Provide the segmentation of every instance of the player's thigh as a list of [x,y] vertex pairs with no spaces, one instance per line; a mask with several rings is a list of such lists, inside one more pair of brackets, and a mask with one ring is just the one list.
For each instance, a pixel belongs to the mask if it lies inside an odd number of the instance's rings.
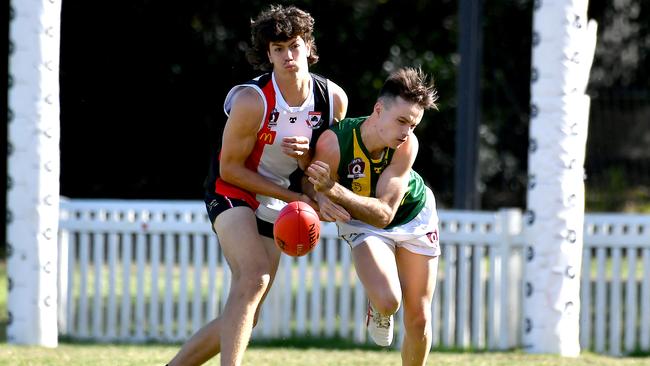
[[400,282],[403,295],[405,309],[414,308],[430,307],[436,284],[438,265],[438,256],[433,257],[414,253],[402,247],[396,248],[396,258]]
[[393,250],[389,245],[377,237],[373,236],[368,236],[364,241],[357,245],[352,250],[352,254],[356,271],[359,278],[363,284],[366,291],[371,298],[375,295],[381,295],[388,291],[394,296],[401,298],[399,281],[397,267]]
[[267,257],[269,261],[269,264],[271,268],[271,280],[272,282],[278,269],[281,256],[281,252],[275,243],[274,239],[260,234],[261,243],[264,248]]
[[217,234],[220,246],[233,274],[238,274],[248,270],[257,270],[270,271],[272,260],[262,238],[258,232],[256,218],[253,209],[243,206],[228,209],[217,216],[214,222],[213,226]]
[[261,307],[265,300],[274,282],[279,264],[281,253],[275,244],[274,239],[261,235],[260,237],[267,253],[269,259],[270,271],[270,281],[255,312],[254,324],[256,324],[258,320]]

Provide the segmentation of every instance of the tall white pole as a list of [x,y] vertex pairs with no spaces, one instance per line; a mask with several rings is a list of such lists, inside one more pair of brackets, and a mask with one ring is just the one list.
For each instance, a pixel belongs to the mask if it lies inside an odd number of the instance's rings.
[[8,299],[9,324],[7,330],[8,343],[54,347],[58,346],[57,313],[57,238],[59,211],[59,139],[60,135],[59,112],[59,61],[61,0],[13,0],[11,12],[9,70],[10,83],[9,98],[10,119],[8,131],[7,245],[9,294]]
[[523,343],[527,352],[559,354],[563,356],[575,357],[580,354],[579,333],[579,291],[583,242],[584,208],[584,166],[590,99],[585,93],[596,43],[596,23],[587,21],[588,0],[536,0],[534,7],[532,63],[528,202],[526,234],[528,246],[524,292]]

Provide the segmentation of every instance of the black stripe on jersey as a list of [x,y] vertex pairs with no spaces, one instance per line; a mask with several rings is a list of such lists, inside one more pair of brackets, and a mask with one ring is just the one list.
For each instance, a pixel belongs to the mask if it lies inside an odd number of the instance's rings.
[[327,84],[327,79],[320,75],[311,73],[314,84],[314,111],[321,111],[321,117],[324,122],[320,127],[312,131],[312,135],[310,143],[310,148],[313,154],[316,142],[321,133],[329,128],[332,116],[330,116],[330,103],[334,102],[329,100],[329,94]]

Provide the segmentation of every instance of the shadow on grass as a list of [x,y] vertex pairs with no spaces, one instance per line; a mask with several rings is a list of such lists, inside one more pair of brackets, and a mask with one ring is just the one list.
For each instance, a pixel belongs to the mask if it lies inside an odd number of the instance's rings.
[[[361,350],[384,351],[388,352],[399,351],[399,347],[380,347],[371,342],[367,343],[355,343],[347,339],[337,337],[329,338],[303,337],[294,336],[281,339],[265,340],[252,340],[249,347],[254,348],[271,348],[276,347],[302,349],[315,348],[337,350]],[[489,353],[494,351],[482,349],[459,348],[441,347],[435,347],[430,351],[438,353]],[[504,352],[510,352],[513,350],[508,350]]]
[[[347,339],[336,337],[330,337],[292,336],[290,337],[275,339],[255,339],[250,342],[249,348],[278,348],[309,349],[313,348],[335,350],[365,350],[389,352],[394,352],[399,351],[399,347],[380,347],[371,342],[367,343],[355,343]],[[107,343],[114,345],[169,345],[182,346],[182,342],[173,341],[167,342],[162,342],[158,340],[147,340],[138,343],[116,341]],[[95,345],[100,344],[96,341],[87,339],[81,339],[65,336],[59,336],[59,342],[62,343],[76,345]],[[433,348],[431,352],[454,353],[470,352],[474,353],[489,352],[484,350],[475,350],[455,348]]]
[[361,344],[352,342],[348,339],[338,338],[339,337],[327,338],[305,337],[292,336],[290,337],[278,339],[258,340],[252,340],[249,347],[254,348],[271,348],[280,347],[284,348],[305,349],[313,348],[339,350],[379,350],[392,351],[396,349],[388,347],[386,348],[377,346],[371,343]]
[[650,357],[650,351],[645,351],[637,349],[638,350],[633,351],[626,355],[627,357],[640,358],[646,358]]
[[0,343],[6,343],[7,341],[7,325],[8,327],[7,321],[6,319],[2,319],[1,321],[0,319]]

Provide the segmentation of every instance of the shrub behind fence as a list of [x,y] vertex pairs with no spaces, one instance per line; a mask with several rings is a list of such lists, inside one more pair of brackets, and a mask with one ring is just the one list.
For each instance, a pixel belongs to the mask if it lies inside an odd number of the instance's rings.
[[[59,238],[59,321],[61,334],[74,338],[101,341],[182,341],[216,316],[224,306],[230,283],[230,272],[208,220],[201,202],[173,201],[72,200],[63,202]],[[505,209],[497,212],[483,212],[440,210],[442,252],[433,304],[433,346],[484,349],[507,349],[521,345],[522,281],[525,264],[521,212],[515,209]],[[638,350],[650,351],[650,216],[611,214],[588,214],[586,218],[581,295],[581,343],[583,347],[613,354]],[[298,259],[283,255],[275,281],[262,309],[259,322],[253,333],[253,338],[273,338],[300,335],[319,337],[339,337],[358,343],[366,343],[365,318],[367,299],[354,271],[348,246],[337,238],[335,225],[323,223],[320,243],[312,253]],[[396,316],[396,346],[401,345],[401,309]]]

